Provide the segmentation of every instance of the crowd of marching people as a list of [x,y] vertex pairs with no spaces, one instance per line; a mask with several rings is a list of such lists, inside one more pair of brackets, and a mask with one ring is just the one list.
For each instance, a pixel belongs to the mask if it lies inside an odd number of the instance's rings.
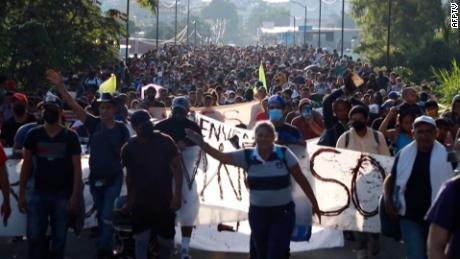
[[[20,211],[27,214],[27,237],[29,258],[64,258],[67,230],[82,207],[82,154],[89,154],[89,183],[97,217],[97,258],[111,258],[113,249],[113,222],[115,201],[119,198],[123,184],[127,187],[126,202],[118,209],[123,213],[130,214],[135,242],[135,254],[138,259],[149,258],[151,240],[156,239],[156,258],[170,258],[173,252],[176,220],[181,226],[181,259],[189,258],[189,246],[197,212],[184,200],[185,184],[181,153],[189,148],[199,148],[221,162],[243,168],[247,171],[246,185],[250,194],[249,222],[251,229],[251,258],[278,259],[289,257],[289,243],[295,220],[294,206],[291,191],[291,176],[312,203],[312,212],[321,220],[321,204],[301,170],[297,159],[286,144],[304,145],[313,139],[320,145],[395,157],[393,168],[385,180],[380,215],[383,234],[403,241],[408,259],[460,258],[460,177],[454,177],[455,159],[448,160],[449,154],[460,149],[459,135],[460,121],[460,95],[455,96],[447,109],[443,107],[433,89],[427,86],[413,86],[395,72],[375,69],[371,64],[319,48],[251,47],[242,48],[209,46],[205,48],[165,45],[159,49],[131,58],[126,66],[123,61],[110,67],[90,69],[84,73],[58,73],[50,68],[46,76],[54,89],[26,95],[15,90],[15,82],[0,76],[0,141],[4,147],[13,149],[8,156],[0,148],[0,184],[4,200],[0,211],[6,225],[10,212],[8,174],[5,163],[8,158],[23,159],[20,175],[18,204]],[[254,147],[224,153],[204,142],[199,124],[188,118],[193,111],[225,123],[225,116],[216,107],[254,101],[258,108],[254,118]],[[358,243],[357,259],[379,254],[380,234],[345,231],[345,237]],[[112,75],[116,75],[117,93],[101,92],[99,86]],[[48,225],[51,225],[50,239],[46,239]],[[237,125],[247,128],[251,125]]]

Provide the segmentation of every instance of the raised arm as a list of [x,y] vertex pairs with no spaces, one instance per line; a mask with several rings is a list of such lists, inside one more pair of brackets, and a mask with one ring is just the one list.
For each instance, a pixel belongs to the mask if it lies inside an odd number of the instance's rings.
[[323,117],[326,129],[329,129],[333,127],[336,120],[333,114],[333,111],[332,106],[335,100],[342,96],[345,92],[341,89],[338,89],[326,97],[323,102]]
[[47,78],[56,88],[61,97],[70,107],[75,113],[78,119],[84,123],[86,120],[87,116],[86,112],[83,107],[80,106],[68,92],[65,87],[62,78],[60,74],[55,71],[51,69],[48,69],[46,73],[47,73]]
[[395,120],[398,112],[397,109],[398,108],[392,107],[390,110],[390,111],[381,124],[379,128],[379,131],[383,134],[386,139],[390,139],[393,141],[395,141],[396,137],[396,131],[394,130],[390,130],[388,129],[389,123]]

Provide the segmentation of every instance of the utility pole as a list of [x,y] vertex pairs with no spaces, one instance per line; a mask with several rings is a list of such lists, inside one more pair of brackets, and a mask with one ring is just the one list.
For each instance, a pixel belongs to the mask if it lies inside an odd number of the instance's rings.
[[159,12],[160,10],[159,5],[159,1],[161,0],[157,0],[156,10],[157,8],[156,15],[156,48],[158,51],[159,45]]
[[295,41],[296,31],[296,18],[297,17],[293,16],[293,48],[296,44],[296,39]]
[[197,42],[197,21],[194,21],[194,45],[196,48]]
[[321,46],[321,18],[322,4],[322,0],[319,0],[319,18],[318,35],[318,48],[322,47]]
[[390,52],[391,30],[391,0],[388,0],[388,12],[387,29],[387,38],[386,63],[387,70],[391,69],[390,68]]
[[177,21],[178,5],[178,0],[175,0],[175,28],[174,41],[174,45],[178,44],[177,43]]
[[127,0],[127,12],[126,29],[126,41],[125,58],[126,64],[128,64],[129,54],[129,47],[128,49],[129,43],[129,20],[130,4],[130,0]]
[[306,3],[304,7],[305,9],[304,18],[304,22],[303,37],[303,44],[305,48],[306,45],[306,38],[307,22],[307,7]]
[[345,0],[342,0],[342,18],[341,35],[341,57],[343,57],[344,47],[344,14]]
[[186,37],[187,45],[189,44],[189,26],[190,10],[190,0],[187,0],[187,25],[186,29],[187,35]]

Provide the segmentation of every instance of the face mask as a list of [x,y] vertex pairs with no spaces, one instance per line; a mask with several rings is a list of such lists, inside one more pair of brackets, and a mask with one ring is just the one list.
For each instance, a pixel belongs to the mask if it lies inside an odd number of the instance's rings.
[[59,112],[57,110],[51,109],[45,109],[43,113],[43,120],[49,124],[53,124],[57,122],[58,122],[59,118]]
[[306,119],[311,119],[312,117],[312,107],[310,106],[306,106],[303,111],[302,114],[302,116]]
[[364,122],[360,121],[356,121],[352,122],[352,127],[357,131],[361,131],[365,129],[366,128],[366,124]]
[[269,117],[271,121],[278,121],[282,119],[283,118],[283,114],[281,109],[270,109],[268,113],[269,113]]

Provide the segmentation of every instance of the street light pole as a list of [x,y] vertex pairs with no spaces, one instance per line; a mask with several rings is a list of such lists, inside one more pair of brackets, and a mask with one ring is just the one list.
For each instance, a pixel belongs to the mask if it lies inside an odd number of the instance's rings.
[[159,45],[159,1],[161,0],[157,0],[156,11],[156,48],[158,51]]
[[391,69],[390,68],[390,52],[391,28],[391,0],[388,0],[388,12],[387,29],[387,39],[386,62],[387,70]]
[[307,5],[304,6],[305,10],[304,17],[304,22],[303,37],[303,44],[305,48],[306,45],[306,37],[307,21]]
[[177,20],[178,4],[178,0],[175,0],[175,28],[174,41],[174,45],[178,44],[177,43]]
[[186,36],[187,46],[189,43],[189,25],[190,9],[190,0],[187,0],[187,25],[186,29],[187,37]]
[[322,4],[322,0],[319,0],[319,18],[318,35],[318,48],[322,47],[321,46],[321,18]]
[[296,18],[297,17],[293,16],[293,48],[296,44],[295,38],[296,34],[295,30],[296,28]]
[[194,45],[196,48],[197,42],[197,21],[194,21]]
[[341,36],[341,57],[343,57],[344,47],[344,12],[345,0],[342,0],[342,19]]
[[129,20],[130,4],[130,0],[127,0],[127,13],[126,30],[126,43],[125,58],[126,64],[128,64],[129,52],[129,47],[128,49],[129,43]]

